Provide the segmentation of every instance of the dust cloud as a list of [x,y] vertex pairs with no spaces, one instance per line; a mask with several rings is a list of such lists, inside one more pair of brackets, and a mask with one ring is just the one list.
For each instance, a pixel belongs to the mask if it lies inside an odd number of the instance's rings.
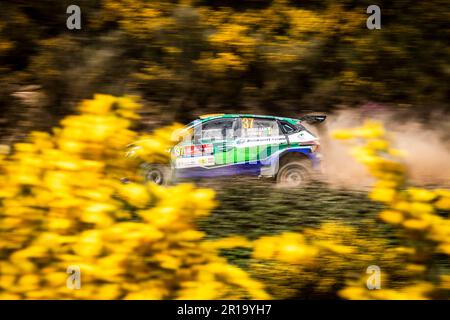
[[341,110],[332,115],[328,115],[326,122],[310,130],[318,134],[321,139],[321,152],[323,156],[322,168],[324,180],[332,186],[340,188],[353,189],[366,189],[372,185],[373,180],[368,174],[364,166],[356,162],[349,153],[350,145],[344,141],[336,140],[330,137],[333,130],[359,126],[367,119],[382,121],[389,133],[391,142],[393,146],[406,152],[405,163],[408,169],[409,183],[417,185],[450,186],[450,147],[449,130],[450,119],[442,115],[425,123],[379,106],[371,106],[356,110]]

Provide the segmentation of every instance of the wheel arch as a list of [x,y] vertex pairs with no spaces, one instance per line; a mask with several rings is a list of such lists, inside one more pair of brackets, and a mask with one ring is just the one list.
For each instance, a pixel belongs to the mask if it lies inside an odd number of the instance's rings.
[[278,158],[278,166],[279,168],[291,161],[302,160],[310,161],[311,163],[311,159],[305,151],[299,150],[294,150],[287,150],[280,154]]

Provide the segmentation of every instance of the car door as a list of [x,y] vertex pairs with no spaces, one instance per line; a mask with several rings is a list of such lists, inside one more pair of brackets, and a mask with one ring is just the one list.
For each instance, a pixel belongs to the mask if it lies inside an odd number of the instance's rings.
[[235,142],[236,134],[235,136],[236,118],[222,118],[211,120],[200,125],[195,128],[194,140],[198,141],[202,145],[207,145],[212,146],[212,154],[214,157],[214,163],[212,167],[235,164]]
[[226,175],[231,175],[235,174],[235,169],[233,165],[235,162],[235,127],[236,119],[230,117],[213,119],[205,122],[200,122],[189,129],[181,142],[174,147],[172,152],[176,178],[212,177]]
[[248,164],[253,165],[260,165],[260,161],[266,159],[279,150],[282,145],[286,144],[286,136],[281,131],[277,120],[268,118],[248,117],[242,117],[240,120],[238,138],[236,142],[236,154],[239,161],[243,161]]

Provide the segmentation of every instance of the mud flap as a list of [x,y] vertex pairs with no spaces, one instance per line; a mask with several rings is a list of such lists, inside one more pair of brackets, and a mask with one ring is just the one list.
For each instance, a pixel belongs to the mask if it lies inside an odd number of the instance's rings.
[[260,177],[268,178],[272,178],[275,177],[278,171],[279,167],[279,162],[277,159],[276,161],[272,161],[270,164],[261,166],[260,171]]

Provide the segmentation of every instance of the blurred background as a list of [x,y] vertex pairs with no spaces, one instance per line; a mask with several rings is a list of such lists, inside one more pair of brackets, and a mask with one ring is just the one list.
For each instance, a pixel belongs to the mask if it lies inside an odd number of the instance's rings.
[[[50,131],[64,117],[73,113],[81,100],[92,98],[95,93],[139,96],[143,107],[135,129],[144,133],[174,122],[187,123],[203,113],[250,113],[294,117],[313,112],[329,114],[326,126],[320,133],[324,145],[326,180],[294,190],[279,189],[269,182],[235,179],[231,181],[199,182],[204,186],[216,189],[217,208],[198,224],[209,240],[238,234],[254,239],[283,232],[317,228],[324,220],[352,226],[366,238],[372,254],[376,257],[385,255],[376,239],[386,239],[386,248],[393,248],[397,245],[392,226],[378,223],[378,214],[383,205],[368,199],[366,189],[366,171],[352,162],[341,146],[327,138],[331,130],[357,125],[366,117],[382,119],[389,131],[396,133],[396,143],[410,154],[407,163],[417,184],[441,187],[449,184],[450,178],[450,103],[450,9],[446,0],[410,1],[303,0],[188,0],[158,1],[136,0],[17,0],[0,2],[0,145],[10,146],[23,140],[34,130]],[[284,268],[276,275],[273,266],[263,266],[253,276],[269,284],[269,292],[279,293],[278,298],[338,298],[337,291],[349,277],[343,278],[343,268],[335,270],[331,262],[342,256],[334,253],[330,258],[324,257],[323,269],[305,272],[297,278],[308,283],[296,286]],[[450,285],[448,257],[439,255],[427,265],[425,279],[436,279],[441,275],[445,276],[445,291],[436,297],[446,298]],[[246,270],[254,263],[249,250],[227,249],[223,254],[229,262]],[[81,7],[81,30],[70,30],[66,27],[67,7],[73,3]],[[371,31],[366,27],[367,7],[374,4],[381,8],[381,29]],[[370,257],[358,264],[351,260],[340,263],[350,270],[350,278],[359,278],[371,261]],[[386,268],[412,274],[393,258]],[[336,239],[336,235],[327,230],[322,231],[324,239]],[[394,277],[400,288],[405,282],[403,275]],[[347,233],[332,231],[348,240]]]
[[[54,125],[64,116],[72,113],[80,99],[91,98],[94,93],[123,94],[138,94],[144,104],[142,125],[144,130],[175,121],[185,123],[201,113],[228,112],[274,114],[294,117],[312,111],[331,112],[340,108],[357,108],[373,101],[402,112],[401,117],[415,117],[425,122],[434,116],[440,118],[449,111],[449,97],[450,67],[448,46],[450,13],[448,2],[443,0],[417,1],[363,1],[341,0],[326,1],[262,0],[233,1],[197,0],[162,1],[128,0],[44,0],[36,2],[19,0],[1,2],[0,19],[0,142],[9,144],[22,138],[31,129],[47,129]],[[81,9],[81,30],[70,30],[66,27],[67,7],[76,3]],[[381,29],[370,30],[366,28],[367,6],[375,4],[381,8]]]

